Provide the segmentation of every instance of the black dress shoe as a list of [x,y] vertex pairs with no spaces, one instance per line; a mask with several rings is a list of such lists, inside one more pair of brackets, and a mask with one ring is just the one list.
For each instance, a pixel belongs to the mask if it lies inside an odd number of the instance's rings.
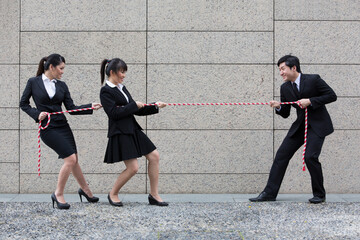
[[54,192],[51,196],[53,207],[54,209],[54,203],[55,201],[58,208],[59,209],[69,209],[70,207],[71,206],[67,203],[60,203],[57,199],[55,194]]
[[275,201],[276,199],[276,197],[270,195],[265,192],[261,192],[258,197],[254,198],[252,198],[248,199],[252,202],[256,202],[271,201]]
[[122,207],[123,205],[123,203],[121,202],[113,202],[110,197],[110,195],[108,195],[108,200],[111,206],[112,205],[118,207]]
[[309,202],[315,204],[317,204],[325,202],[326,198],[324,196],[323,198],[319,197],[314,197],[310,199],[309,198]]
[[80,188],[78,191],[79,196],[81,200],[82,203],[82,196],[83,196],[88,200],[86,201],[90,202],[94,203],[99,201],[99,198],[97,197],[90,197]]
[[151,194],[149,194],[148,199],[150,205],[163,206],[167,206],[170,205],[166,202],[160,202],[154,198]]

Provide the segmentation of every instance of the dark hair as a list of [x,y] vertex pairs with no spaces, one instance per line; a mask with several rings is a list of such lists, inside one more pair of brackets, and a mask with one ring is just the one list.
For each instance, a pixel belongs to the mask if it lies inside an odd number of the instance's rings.
[[291,67],[296,66],[296,71],[300,73],[301,73],[300,64],[300,63],[299,59],[295,56],[290,55],[286,55],[282,57],[278,60],[277,65],[278,67],[281,63],[285,62],[285,65],[289,67],[289,68],[293,68]]
[[55,67],[63,62],[64,64],[65,62],[65,58],[59,54],[54,53],[54,54],[49,55],[48,57],[44,57],[40,60],[36,76],[38,76],[42,75],[45,71],[49,69],[50,65],[52,65]]
[[106,59],[104,59],[101,64],[101,68],[100,72],[101,78],[101,84],[103,84],[105,79],[105,73],[109,78],[110,74],[110,71],[112,71],[115,73],[116,73],[121,70],[122,71],[127,71],[127,66],[125,62],[119,58],[114,58],[110,60]]

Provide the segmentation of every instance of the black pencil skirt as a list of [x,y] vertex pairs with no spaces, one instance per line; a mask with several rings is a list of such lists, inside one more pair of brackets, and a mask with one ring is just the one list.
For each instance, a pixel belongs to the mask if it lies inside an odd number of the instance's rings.
[[40,135],[43,142],[52,149],[59,155],[59,158],[63,158],[63,159],[75,153],[77,153],[77,150],[75,141],[74,136],[70,127],[67,123],[65,126],[57,127],[53,127],[49,126],[46,130],[41,130]]
[[142,130],[135,130],[134,134],[123,134],[115,135],[109,138],[104,160],[104,162],[109,164],[122,161],[141,157],[150,153],[156,149],[156,146],[152,142],[146,135]]

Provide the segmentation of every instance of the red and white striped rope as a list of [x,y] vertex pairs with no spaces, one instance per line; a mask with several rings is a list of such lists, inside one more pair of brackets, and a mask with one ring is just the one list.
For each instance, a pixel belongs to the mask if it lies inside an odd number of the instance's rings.
[[[172,106],[216,106],[221,105],[219,106],[234,105],[270,105],[270,102],[261,102],[255,103],[242,102],[238,103],[167,103],[167,105]],[[95,108],[84,108],[82,109],[78,109],[59,112],[57,112],[47,113],[48,117],[48,121],[46,125],[42,128],[41,123],[42,121],[39,122],[38,135],[38,176],[40,176],[40,164],[41,154],[40,135],[40,131],[46,129],[49,125],[50,121],[50,117],[51,115],[67,113],[74,112],[84,111],[93,109]],[[308,112],[306,107],[305,109],[305,126],[304,143],[304,147],[302,157],[303,171],[305,171],[306,170],[305,165],[305,155],[307,139],[307,118]],[[300,106],[302,108],[299,101],[294,101],[296,102],[283,102],[279,103],[282,105],[291,104],[296,104]],[[146,106],[153,106],[158,105],[155,103],[151,103],[153,104],[143,104]]]
[[304,140],[304,145],[302,157],[303,171],[305,171],[305,155],[307,143],[307,138],[308,122],[308,110],[309,109],[305,108],[305,123]]
[[[270,105],[270,102],[262,102],[254,103],[245,102],[241,103],[167,103],[167,105],[172,106],[209,106],[222,105],[220,106],[227,105]],[[298,101],[296,102],[282,102],[279,104],[299,104]],[[144,106],[153,106],[157,105],[156,103],[153,103],[149,104],[144,104]]]
[[41,156],[40,131],[45,129],[49,126],[51,117],[49,116],[53,115],[67,113],[74,112],[78,112],[82,111],[91,110],[95,108],[81,108],[83,109],[66,110],[68,111],[57,112],[47,113],[48,120],[46,125],[43,128],[41,124],[42,122],[43,121],[39,121],[38,130],[38,167],[38,176],[40,176],[40,164]]

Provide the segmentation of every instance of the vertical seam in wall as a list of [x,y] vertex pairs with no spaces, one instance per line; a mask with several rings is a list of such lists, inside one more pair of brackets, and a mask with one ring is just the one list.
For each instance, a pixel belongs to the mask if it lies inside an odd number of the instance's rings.
[[[19,10],[19,38],[18,42],[19,46],[18,67],[18,84],[19,98],[21,95],[21,87],[20,72],[20,68],[21,58],[20,60],[21,54],[21,0],[19,0],[19,6],[18,4]],[[20,158],[21,150],[21,143],[20,138],[21,140],[20,123],[20,116],[21,110],[19,106],[18,107],[18,149],[18,165],[19,169],[18,180],[18,193],[20,193],[20,172],[21,168],[20,164],[21,164]]]
[[[275,73],[274,69],[275,63],[275,0],[273,0],[273,62],[272,66],[273,86],[272,92],[273,98],[274,100],[275,94],[274,95],[275,88]],[[273,153],[272,157],[274,160],[275,152],[275,114],[273,110],[272,115],[273,113]]]
[[[145,63],[145,101],[147,104],[148,100],[148,0],[146,0],[146,28],[145,35],[146,33],[145,43],[146,41],[145,48],[145,52],[146,56]],[[147,177],[148,172],[147,168],[148,162],[145,156],[145,193],[147,193],[148,192],[147,185],[148,178]],[[147,115],[145,119],[145,123],[146,129],[145,127],[146,134],[148,134],[148,130],[147,132],[148,126],[148,117]]]

